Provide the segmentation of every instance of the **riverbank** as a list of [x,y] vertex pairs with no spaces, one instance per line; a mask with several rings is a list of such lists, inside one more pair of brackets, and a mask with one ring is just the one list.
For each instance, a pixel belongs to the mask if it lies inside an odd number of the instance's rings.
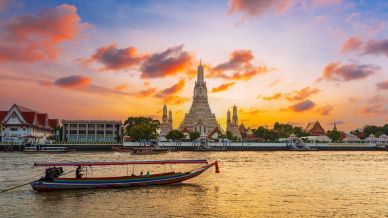
[[[288,145],[285,143],[228,143],[209,143],[208,147],[204,149],[199,147],[198,144],[194,144],[191,142],[160,142],[160,147],[166,148],[172,151],[285,151],[290,150]],[[311,143],[306,146],[318,151],[383,151],[388,149],[387,145],[383,146],[376,146],[376,144],[364,144],[356,143],[352,144],[342,143]],[[44,145],[42,146],[65,147],[78,151],[112,151],[112,147],[122,147],[124,144],[54,144],[52,145]],[[16,145],[0,145],[0,151],[22,151],[24,146]],[[140,146],[140,144],[136,142],[126,143],[126,147],[136,148]]]

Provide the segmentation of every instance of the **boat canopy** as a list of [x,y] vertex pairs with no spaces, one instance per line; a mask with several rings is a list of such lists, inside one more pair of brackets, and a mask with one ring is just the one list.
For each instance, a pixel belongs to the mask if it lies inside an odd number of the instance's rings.
[[43,167],[70,166],[99,166],[120,165],[146,165],[153,164],[157,165],[170,164],[208,164],[208,161],[205,159],[200,159],[196,160],[160,160],[130,161],[108,162],[37,162],[33,165],[39,167],[39,166]]

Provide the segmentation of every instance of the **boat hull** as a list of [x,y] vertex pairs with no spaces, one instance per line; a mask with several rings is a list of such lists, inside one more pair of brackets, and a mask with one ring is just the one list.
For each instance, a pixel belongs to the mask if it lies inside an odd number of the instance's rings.
[[145,155],[160,154],[164,154],[169,152],[169,150],[168,149],[164,149],[146,148],[128,148],[112,147],[113,151],[120,152],[128,152],[133,155]]
[[30,184],[35,191],[42,192],[63,190],[84,189],[116,188],[141,186],[162,185],[178,183],[195,177],[201,174],[205,171],[211,167],[216,165],[217,161],[207,165],[196,170],[184,173],[171,173],[148,176],[119,177],[105,178],[100,178],[68,179],[57,179],[53,181],[35,181]]

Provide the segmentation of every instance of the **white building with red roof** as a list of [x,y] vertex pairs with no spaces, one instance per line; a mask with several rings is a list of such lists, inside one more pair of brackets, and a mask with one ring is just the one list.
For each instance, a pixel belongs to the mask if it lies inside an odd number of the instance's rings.
[[15,104],[7,111],[0,111],[0,121],[1,125],[0,140],[2,142],[21,143],[25,143],[31,141],[42,144],[46,143],[48,137],[54,134],[55,128],[59,126],[59,119],[50,119],[47,113],[43,113],[24,107]]

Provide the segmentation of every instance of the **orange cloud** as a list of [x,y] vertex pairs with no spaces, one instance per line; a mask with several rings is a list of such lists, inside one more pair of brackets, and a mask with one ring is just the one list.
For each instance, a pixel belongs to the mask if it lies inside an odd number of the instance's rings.
[[171,95],[164,98],[164,103],[167,104],[171,104],[178,105],[183,104],[189,101],[189,98],[182,97],[175,95]]
[[237,51],[233,51],[230,56],[230,60],[224,63],[220,64],[215,67],[214,68],[215,71],[236,70],[238,70],[244,67],[250,66],[251,65],[250,62],[254,57],[251,51],[252,50],[235,50]]
[[285,95],[285,98],[290,101],[300,101],[305,99],[311,96],[311,95],[319,93],[321,91],[317,88],[314,88],[306,87],[300,90],[296,90]]
[[140,97],[145,97],[150,96],[156,92],[158,90],[155,88],[149,87],[151,88],[148,88],[139,92],[138,95]]
[[307,99],[307,100],[302,101],[290,106],[289,109],[295,112],[302,112],[310,110],[315,107],[315,103],[310,100]]
[[361,41],[359,37],[355,36],[348,38],[343,44],[341,48],[340,53],[344,54],[345,53],[352,52],[358,50],[361,46],[363,42]]
[[260,67],[256,67],[248,70],[242,73],[239,72],[235,73],[231,76],[230,77],[226,76],[224,77],[226,78],[234,80],[249,80],[253,77],[260,74],[264,74],[270,71],[266,66],[262,66]]
[[232,87],[235,83],[236,82],[232,82],[228,83],[222,84],[220,86],[212,88],[212,92],[220,92],[225,91]]
[[276,93],[271,96],[263,97],[262,98],[262,99],[270,101],[271,100],[275,100],[280,99],[283,95],[283,94],[279,92],[280,93]]
[[[229,60],[223,63],[217,65],[213,68],[209,67],[209,69],[207,77],[212,78],[221,78],[231,80],[248,80],[257,75],[266,73],[270,71],[266,66],[259,66],[257,67],[252,65],[251,62],[254,57],[250,50],[236,50],[231,53]],[[230,75],[226,73],[230,71],[235,72]]]
[[3,32],[0,36],[0,61],[19,61],[30,62],[44,60],[51,60],[56,58],[59,52],[57,47],[61,42],[70,41],[76,38],[82,30],[89,26],[87,23],[82,23],[80,18],[77,13],[77,9],[74,5],[63,4],[56,7],[44,10],[35,15],[28,15],[16,16],[11,19],[0,26],[0,32]]
[[185,84],[185,80],[182,79],[172,86],[163,90],[162,90],[154,96],[161,98],[165,98],[169,96],[171,96],[179,92],[184,89]]
[[90,85],[91,79],[88,77],[77,75],[71,75],[73,76],[63,77],[58,79],[54,81],[54,84],[61,87],[66,88],[76,88],[74,89],[84,88],[88,87]]
[[347,81],[364,79],[365,78],[376,73],[380,68],[380,67],[373,65],[370,64],[366,65],[361,65],[353,63],[351,64],[341,64],[341,62],[333,62],[335,63],[330,63],[326,65],[323,71],[323,75],[318,81],[325,79],[325,80],[338,81]]
[[363,114],[369,116],[383,115],[387,113],[388,113],[388,109],[383,105],[376,104],[378,105],[373,105],[362,108],[357,111],[358,113]]
[[120,84],[122,85],[118,85],[113,88],[118,91],[122,91],[128,88],[129,87],[125,84]]
[[172,47],[160,53],[156,53],[151,55],[141,64],[140,69],[142,73],[141,76],[143,78],[155,78],[174,75],[181,73],[183,73],[191,68],[193,60],[193,56],[189,52],[183,51],[183,45]]
[[90,64],[94,62],[101,63],[104,67],[100,70],[110,70],[115,71],[127,69],[138,66],[142,62],[147,58],[147,55],[141,55],[137,54],[136,48],[132,47],[122,48],[124,49],[117,48],[115,44],[114,44],[99,48],[98,48],[93,55],[89,58],[85,60],[80,60],[85,64]]
[[329,115],[331,111],[332,111],[334,107],[330,105],[326,105],[326,106],[319,107],[314,111],[317,113],[321,115],[325,116]]

